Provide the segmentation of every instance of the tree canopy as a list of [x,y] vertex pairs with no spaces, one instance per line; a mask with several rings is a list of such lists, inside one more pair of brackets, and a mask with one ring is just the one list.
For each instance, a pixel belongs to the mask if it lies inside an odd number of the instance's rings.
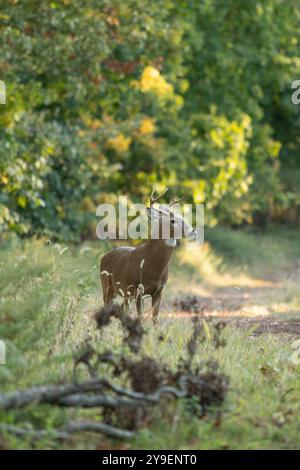
[[0,232],[14,231],[21,235],[41,234],[75,240],[92,232],[96,205],[102,202],[114,202],[119,194],[129,194],[133,200],[144,199],[154,185],[184,186],[190,189],[190,197],[196,202],[206,204],[207,223],[254,223],[259,216],[294,222],[300,219],[299,108],[291,102],[291,83],[300,77],[299,36],[300,2],[277,0],[229,0],[222,2],[215,0],[126,0],[64,0],[58,1],[8,0],[0,5],[0,35],[1,39],[0,78],[6,84],[7,102],[0,106]]

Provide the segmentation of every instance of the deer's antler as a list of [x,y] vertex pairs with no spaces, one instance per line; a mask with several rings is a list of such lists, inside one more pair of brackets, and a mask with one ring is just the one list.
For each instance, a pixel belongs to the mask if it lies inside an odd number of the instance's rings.
[[176,204],[177,204],[186,198],[188,195],[187,190],[184,195],[181,197],[177,199],[173,198],[175,197],[173,195],[172,198],[169,204],[169,208],[170,207]]
[[169,188],[167,186],[163,191],[163,192],[159,194],[159,195],[155,197],[155,192],[154,188],[150,196],[150,207],[154,205],[153,204],[163,197],[163,195],[167,192]]

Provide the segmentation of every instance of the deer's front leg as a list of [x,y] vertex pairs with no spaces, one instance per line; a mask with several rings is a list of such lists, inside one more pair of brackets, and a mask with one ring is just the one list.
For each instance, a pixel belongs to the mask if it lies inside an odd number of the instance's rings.
[[127,313],[129,309],[130,305],[130,303],[129,298],[125,297],[124,296],[124,301],[122,305],[122,307],[123,313]]
[[162,286],[158,288],[152,296],[152,313],[153,323],[156,324],[159,311],[160,304],[162,295],[162,291],[164,286]]
[[143,311],[143,299],[142,294],[143,293],[139,292],[136,298],[136,306],[139,319],[140,318],[141,318]]

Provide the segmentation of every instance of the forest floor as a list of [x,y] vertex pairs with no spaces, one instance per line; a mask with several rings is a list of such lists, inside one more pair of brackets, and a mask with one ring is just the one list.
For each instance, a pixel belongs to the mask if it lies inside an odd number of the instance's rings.
[[[59,442],[51,437],[52,430],[70,418],[101,418],[98,411],[57,408],[45,405],[16,410],[0,411],[0,424],[28,427],[47,430],[50,434],[34,442],[30,438],[13,436],[10,432],[0,434],[0,448],[22,448],[165,449],[300,449],[299,431],[300,357],[300,247],[298,230],[273,227],[264,232],[249,230],[234,230],[222,227],[207,231],[205,246],[198,250],[179,248],[172,262],[169,282],[165,289],[158,325],[153,328],[149,307],[146,301],[143,324],[147,334],[143,342],[141,354],[152,357],[164,366],[174,368],[184,353],[192,328],[190,319],[195,316],[203,320],[208,332],[207,341],[198,345],[197,361],[216,361],[221,372],[229,377],[230,385],[226,399],[220,411],[212,409],[200,419],[189,414],[180,403],[155,408],[151,421],[130,440],[114,441],[98,435],[81,433],[66,441]],[[74,356],[88,343],[101,352],[109,346],[115,351],[122,349],[120,326],[113,322],[103,333],[95,328],[94,313],[101,305],[99,282],[99,259],[108,247],[102,247],[99,242],[87,242],[77,247],[40,240],[19,241],[11,238],[0,243],[0,339],[6,342],[6,365],[0,365],[1,393],[44,384],[60,384],[72,381],[74,366]],[[221,322],[225,324],[223,335],[226,344],[216,349],[209,337],[215,325]]]

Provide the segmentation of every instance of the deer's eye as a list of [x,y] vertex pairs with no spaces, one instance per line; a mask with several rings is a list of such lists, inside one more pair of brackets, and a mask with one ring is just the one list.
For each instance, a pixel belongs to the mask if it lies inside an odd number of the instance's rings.
[[171,224],[174,225],[175,224],[175,220],[173,219],[171,219]]

